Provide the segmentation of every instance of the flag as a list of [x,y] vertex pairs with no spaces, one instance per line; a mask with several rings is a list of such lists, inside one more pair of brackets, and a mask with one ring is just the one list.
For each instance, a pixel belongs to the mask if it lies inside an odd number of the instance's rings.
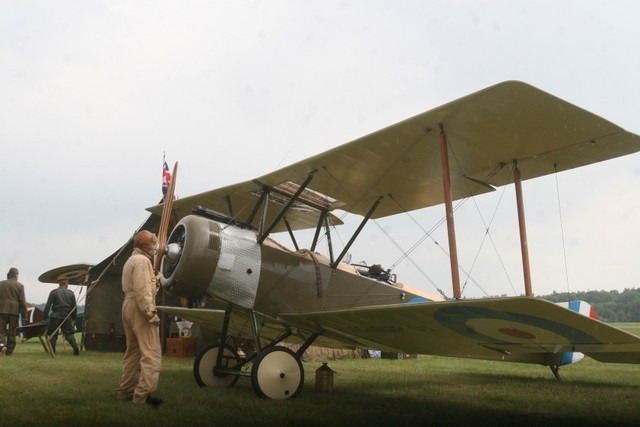
[[165,196],[168,190],[170,181],[171,181],[172,177],[169,167],[166,161],[164,161],[163,164],[163,170],[162,175],[163,179],[162,186],[162,192]]

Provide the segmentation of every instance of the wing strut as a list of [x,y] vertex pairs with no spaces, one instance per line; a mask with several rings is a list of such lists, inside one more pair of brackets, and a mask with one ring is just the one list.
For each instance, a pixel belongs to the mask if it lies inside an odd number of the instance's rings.
[[259,199],[256,203],[246,222],[246,224],[250,225],[252,224],[259,209],[263,204],[264,199],[267,197],[267,192],[264,186],[263,189],[260,193],[260,195]]
[[383,197],[381,195],[374,203],[351,238],[338,257],[331,265],[331,268],[335,269],[350,248],[351,244],[352,245],[364,226],[373,214],[377,208]]
[[258,235],[263,235],[264,229],[266,222],[267,214],[269,205],[270,195],[270,189],[266,187],[263,190],[264,199],[263,200],[262,214],[260,219],[258,231]]
[[225,198],[225,200],[227,204],[228,214],[230,217],[234,217],[232,203],[231,204],[231,199],[229,195],[228,194]]
[[324,222],[324,216],[326,215],[326,211],[322,210],[319,217],[318,222],[310,250],[314,252],[316,248],[318,242],[320,231]]
[[293,233],[293,231],[285,216],[284,221],[284,223],[286,227],[290,237],[294,245],[296,251],[300,250],[299,249],[299,245],[298,247],[297,241]]
[[457,246],[455,232],[455,227],[453,210],[450,174],[447,144],[447,136],[442,123],[440,123],[440,146],[442,169],[444,193],[446,213],[446,218],[448,237],[453,293],[454,298],[458,301],[461,297],[459,270],[457,251]]
[[327,242],[330,258],[330,262],[334,263],[333,262],[334,260],[334,256],[331,237],[329,219],[329,215],[324,215],[325,234],[327,238]]
[[525,291],[525,295],[529,297],[533,297],[532,289],[530,267],[528,251],[528,244],[526,226],[522,191],[521,174],[516,162],[514,170],[514,181],[516,193],[518,218],[519,222],[519,226],[521,246]]
[[[264,239],[268,236],[275,227],[284,216],[290,208],[296,201],[309,184],[313,178],[315,173],[314,169],[307,177],[303,183],[296,192],[290,199],[270,225],[266,229],[258,240],[259,244],[263,243]],[[266,211],[266,204],[265,206],[265,213]]]

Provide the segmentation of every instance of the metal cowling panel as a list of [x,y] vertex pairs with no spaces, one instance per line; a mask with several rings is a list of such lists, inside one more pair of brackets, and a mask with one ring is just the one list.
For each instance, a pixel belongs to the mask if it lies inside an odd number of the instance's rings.
[[261,256],[260,245],[257,244],[255,232],[229,226],[220,229],[220,255],[217,268],[209,288],[211,294],[244,308],[252,308],[255,302],[258,287],[261,265]]

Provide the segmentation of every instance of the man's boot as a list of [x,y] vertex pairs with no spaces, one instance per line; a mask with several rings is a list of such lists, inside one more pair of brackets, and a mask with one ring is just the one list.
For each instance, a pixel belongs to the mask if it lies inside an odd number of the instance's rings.
[[75,337],[71,336],[69,340],[69,342],[73,349],[73,354],[75,355],[79,355],[79,348],[75,339]]

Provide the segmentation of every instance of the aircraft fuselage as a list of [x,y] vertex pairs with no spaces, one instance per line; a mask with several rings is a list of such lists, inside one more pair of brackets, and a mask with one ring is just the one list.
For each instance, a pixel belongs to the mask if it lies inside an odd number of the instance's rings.
[[191,215],[182,219],[176,226],[168,243],[180,245],[179,252],[174,246],[175,257],[174,262],[166,260],[162,264],[163,286],[173,294],[185,297],[209,297],[207,306],[224,309],[229,303],[274,317],[282,313],[298,313],[342,309],[365,306],[404,303],[421,297],[398,286],[360,275],[355,268],[343,262],[335,269],[330,267],[330,261],[321,254],[304,250],[294,252],[267,238],[263,244],[258,243],[255,231],[220,223],[204,217]]

